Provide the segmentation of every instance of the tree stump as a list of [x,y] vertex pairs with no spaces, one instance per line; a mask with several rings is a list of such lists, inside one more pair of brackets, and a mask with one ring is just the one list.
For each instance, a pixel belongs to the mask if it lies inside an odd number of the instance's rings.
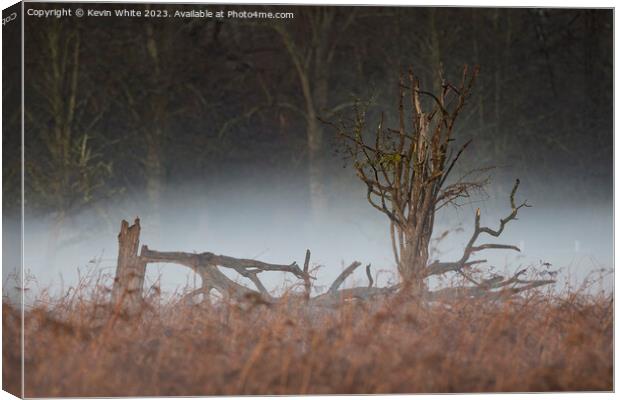
[[146,264],[138,254],[140,231],[140,219],[136,218],[134,224],[130,226],[126,220],[121,221],[121,229],[118,237],[119,245],[119,249],[116,273],[112,293],[112,300],[114,305],[124,312],[130,314],[134,314],[140,310],[142,303],[142,293]]

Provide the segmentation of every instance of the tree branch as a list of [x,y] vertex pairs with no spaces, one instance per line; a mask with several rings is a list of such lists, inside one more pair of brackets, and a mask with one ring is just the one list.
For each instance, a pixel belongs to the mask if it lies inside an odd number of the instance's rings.
[[361,265],[361,263],[357,261],[356,261],[352,263],[346,268],[341,273],[334,281],[330,287],[328,291],[330,293],[334,293],[344,281],[347,277],[353,273],[355,269]]

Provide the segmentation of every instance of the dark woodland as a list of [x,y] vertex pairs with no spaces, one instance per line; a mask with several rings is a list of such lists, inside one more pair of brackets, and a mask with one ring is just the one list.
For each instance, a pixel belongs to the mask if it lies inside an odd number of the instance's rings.
[[[177,181],[198,181],[212,187],[222,186],[232,176],[274,175],[271,186],[301,171],[308,177],[307,193],[299,193],[299,201],[328,201],[330,185],[339,185],[338,178],[351,172],[331,173],[332,166],[341,167],[343,158],[335,154],[337,135],[319,122],[347,109],[355,99],[374,99],[372,110],[390,112],[395,119],[399,71],[412,65],[430,90],[441,64],[448,78],[458,77],[463,64],[481,67],[473,98],[457,127],[462,141],[473,139],[470,157],[463,159],[463,169],[497,166],[497,179],[519,177],[528,189],[560,197],[570,196],[575,202],[592,197],[607,199],[611,196],[612,128],[612,14],[608,10],[327,7],[286,7],[297,14],[293,21],[190,19],[30,19],[26,29],[27,156],[28,168],[26,183],[31,211],[71,214],[108,197],[146,193],[152,206]],[[5,190],[19,191],[16,172],[4,168]],[[5,85],[6,96],[18,89],[18,81]],[[18,153],[5,152],[9,166]]]

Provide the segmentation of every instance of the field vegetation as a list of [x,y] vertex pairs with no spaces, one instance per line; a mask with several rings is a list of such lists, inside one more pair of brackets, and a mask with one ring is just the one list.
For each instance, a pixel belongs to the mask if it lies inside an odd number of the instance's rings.
[[[180,301],[181,296],[165,297],[155,291],[146,296],[146,306],[140,315],[129,318],[109,307],[110,286],[85,280],[54,301],[43,293],[25,313],[25,395],[29,397],[109,396],[343,394],[348,393],[417,393],[535,391],[613,390],[613,297],[602,292],[590,294],[585,290],[570,290],[560,294],[549,289],[532,291],[504,301],[481,299],[455,302],[427,303],[415,302],[400,293],[375,302],[348,301],[333,307],[309,307],[300,296],[291,296],[290,301],[275,305],[265,304],[258,298],[249,298],[245,301],[222,300],[195,304]],[[4,366],[4,384],[18,391],[20,371],[10,367],[19,357],[20,320],[18,311],[5,300],[3,304]]]

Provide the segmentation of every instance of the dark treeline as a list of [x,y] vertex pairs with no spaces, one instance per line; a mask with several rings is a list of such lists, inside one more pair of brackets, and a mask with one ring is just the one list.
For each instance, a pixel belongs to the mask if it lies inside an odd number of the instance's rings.
[[[450,80],[458,80],[462,64],[480,65],[480,75],[472,99],[457,128],[459,140],[474,140],[461,169],[498,166],[493,175],[498,183],[519,176],[527,190],[576,199],[610,199],[612,184],[612,14],[611,10],[366,7],[163,6],[132,4],[134,9],[181,10],[199,9],[274,10],[295,13],[295,18],[282,20],[95,17],[51,19],[26,17],[25,47],[26,193],[28,209],[54,213],[58,220],[110,200],[138,195],[156,210],[164,196],[179,183],[196,182],[216,189],[238,179],[257,179],[269,175],[272,186],[281,181],[297,181],[305,190],[298,196],[315,208],[330,203],[330,188],[355,182],[352,170],[343,170],[336,134],[319,120],[350,114],[354,99],[372,100],[371,116],[385,110],[389,121],[395,122],[399,70],[411,66],[424,78],[422,85],[428,90],[436,89],[440,64]],[[19,191],[19,173],[4,168],[5,191]],[[112,4],[88,5],[88,9],[120,9],[126,6]],[[5,147],[14,147],[13,136],[5,135]],[[41,4],[27,4],[25,9],[52,7]],[[19,153],[5,153],[5,157],[19,157]]]

